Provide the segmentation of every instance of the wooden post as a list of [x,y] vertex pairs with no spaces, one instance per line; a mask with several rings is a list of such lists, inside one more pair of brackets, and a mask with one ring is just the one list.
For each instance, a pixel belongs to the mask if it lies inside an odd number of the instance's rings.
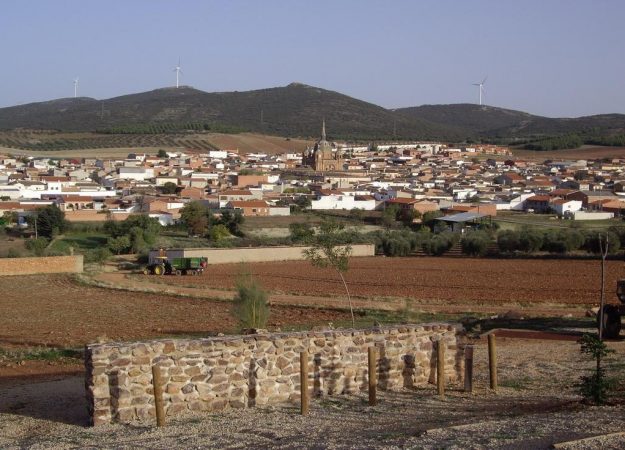
[[308,354],[305,350],[304,352],[300,352],[300,379],[301,401],[301,415],[307,415],[309,408],[308,385]]
[[496,345],[495,334],[491,333],[488,336],[488,350],[489,358],[490,380],[490,388],[495,391],[497,390],[497,362]]
[[368,347],[368,373],[369,395],[369,406],[374,406],[377,404],[376,393],[377,382],[376,369],[376,350],[374,346]]
[[465,359],[464,382],[464,388],[465,392],[473,392],[473,355],[474,349],[473,345],[467,345],[465,348]]
[[157,427],[161,427],[165,425],[165,416],[163,402],[163,397],[161,373],[160,368],[156,365],[152,365],[153,385],[153,390],[155,402],[156,417]]
[[444,345],[442,340],[438,340],[436,345],[437,357],[437,383],[438,395],[443,398],[445,394],[445,366],[444,349]]

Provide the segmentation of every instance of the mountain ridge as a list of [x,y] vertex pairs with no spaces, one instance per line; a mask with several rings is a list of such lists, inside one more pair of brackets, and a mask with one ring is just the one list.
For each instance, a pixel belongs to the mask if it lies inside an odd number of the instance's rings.
[[389,109],[333,91],[293,81],[286,86],[244,91],[206,92],[189,86],[157,88],[153,90],[98,100],[90,97],[64,98],[0,108],[0,129],[8,130],[18,128],[59,130],[64,131],[93,131],[148,124],[184,124],[193,123],[216,124],[241,130],[294,137],[318,136],[321,120],[326,120],[329,135],[335,138],[360,140],[391,139],[436,139],[443,140],[496,139],[522,140],[584,132],[606,135],[625,133],[625,114],[610,113],[572,118],[551,118],[499,107],[463,103],[442,105],[426,105]]

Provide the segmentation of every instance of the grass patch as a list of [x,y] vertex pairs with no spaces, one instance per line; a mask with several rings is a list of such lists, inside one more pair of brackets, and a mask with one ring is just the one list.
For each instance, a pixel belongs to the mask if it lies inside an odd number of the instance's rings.
[[0,348],[0,359],[11,361],[21,361],[25,360],[34,361],[56,361],[75,362],[75,360],[82,360],[83,356],[83,352],[75,349],[63,348],[44,348],[22,349],[17,350]]
[[79,233],[66,235],[62,238],[55,241],[51,246],[51,250],[56,250],[61,251],[70,247],[72,247],[76,250],[91,250],[106,246],[108,237],[105,233],[96,233],[92,232],[90,233]]

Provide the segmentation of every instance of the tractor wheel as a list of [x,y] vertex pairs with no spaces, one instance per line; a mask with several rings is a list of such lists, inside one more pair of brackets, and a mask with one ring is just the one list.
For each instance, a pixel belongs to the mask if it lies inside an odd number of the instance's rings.
[[[605,305],[603,311],[603,338],[614,339],[618,338],[621,328],[621,317],[618,308],[614,305]],[[597,326],[599,327],[601,316],[600,311],[597,315]]]
[[146,266],[143,270],[143,274],[145,275],[149,275],[150,273],[150,269],[147,267]]
[[180,276],[182,275],[182,271],[180,270],[175,270],[174,273],[176,276]]
[[161,265],[158,265],[154,267],[153,271],[155,275],[163,275],[165,272],[165,267]]

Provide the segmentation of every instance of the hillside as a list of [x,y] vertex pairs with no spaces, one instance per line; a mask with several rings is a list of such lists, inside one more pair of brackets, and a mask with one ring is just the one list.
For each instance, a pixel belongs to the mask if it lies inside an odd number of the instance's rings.
[[23,105],[0,109],[0,129],[31,128],[71,131],[90,131],[141,124],[184,124],[193,122],[232,127],[242,131],[251,131],[285,136],[318,137],[322,121],[325,117],[329,136],[333,138],[379,139],[392,137],[394,128],[397,136],[408,138],[462,138],[453,128],[430,123],[422,119],[399,116],[384,108],[339,93],[292,82],[289,86],[243,92],[208,93],[188,87],[159,89],[153,91],[122,96],[100,101],[88,98],[66,99]]
[[397,114],[410,118],[425,120],[432,123],[453,127],[469,136],[476,136],[490,138],[532,138],[572,133],[594,133],[600,135],[621,134],[625,132],[625,114],[610,114],[590,116],[575,118],[551,118],[533,115],[528,113],[485,105],[465,104],[454,104],[452,105],[427,105],[397,109]]
[[[0,130],[29,129],[40,129],[70,132],[94,132],[114,134],[179,135],[187,132],[236,133],[247,132],[286,137],[314,138],[319,135],[321,122],[325,117],[329,138],[334,139],[367,141],[374,140],[411,139],[457,141],[482,139],[507,143],[582,132],[587,137],[601,137],[625,134],[625,114],[610,114],[573,118],[550,118],[502,108],[469,104],[427,105],[391,110],[335,92],[299,83],[292,83],[288,86],[241,92],[209,93],[189,87],[166,88],[102,100],[90,98],[68,98],[4,108],[0,108]],[[596,139],[588,143],[600,145],[604,143]]]

